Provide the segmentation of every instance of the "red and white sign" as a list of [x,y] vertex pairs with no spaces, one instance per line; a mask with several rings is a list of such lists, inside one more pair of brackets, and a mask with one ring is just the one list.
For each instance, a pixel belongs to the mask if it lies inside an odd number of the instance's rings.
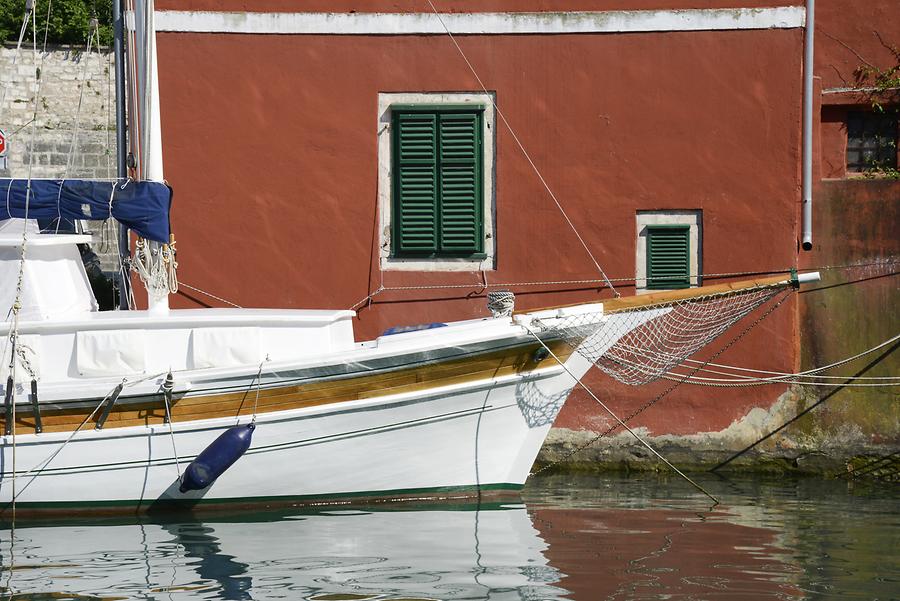
[[6,156],[8,148],[7,147],[7,142],[5,134],[1,128],[0,130],[0,157]]

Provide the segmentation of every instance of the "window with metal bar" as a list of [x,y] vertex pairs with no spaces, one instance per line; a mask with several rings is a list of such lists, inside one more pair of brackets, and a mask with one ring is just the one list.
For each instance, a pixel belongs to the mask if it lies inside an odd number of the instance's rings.
[[863,172],[897,168],[898,122],[898,118],[896,114],[861,111],[850,111],[847,115],[847,140],[846,163],[848,172]]

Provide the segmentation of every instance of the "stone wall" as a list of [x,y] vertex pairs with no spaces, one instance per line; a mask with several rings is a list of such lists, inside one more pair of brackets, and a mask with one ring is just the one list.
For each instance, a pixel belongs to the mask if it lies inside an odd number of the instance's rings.
[[[0,170],[1,177],[27,177],[30,167],[33,177],[73,177],[106,178],[115,176],[114,68],[111,53],[105,50],[87,55],[82,48],[57,47],[35,58],[30,49],[17,54],[15,47],[0,46],[0,128],[6,133],[10,147],[7,170]],[[35,59],[42,75],[39,85],[35,80]],[[34,93],[39,90],[35,124],[30,124],[35,113]],[[31,147],[35,151],[32,162]]]
[[[87,55],[82,48],[60,46],[34,56],[32,50],[23,48],[19,54],[12,45],[1,45],[0,50],[0,128],[5,132],[9,148],[6,169],[0,168],[0,177],[25,178],[30,174],[36,178],[114,178],[116,166],[115,93],[113,56],[107,48]],[[115,252],[108,252],[110,236],[115,230],[115,223],[88,222],[87,226],[95,236],[104,271],[115,271]],[[35,77],[35,62],[41,73],[39,86]],[[34,100],[36,90],[38,94],[36,107]]]

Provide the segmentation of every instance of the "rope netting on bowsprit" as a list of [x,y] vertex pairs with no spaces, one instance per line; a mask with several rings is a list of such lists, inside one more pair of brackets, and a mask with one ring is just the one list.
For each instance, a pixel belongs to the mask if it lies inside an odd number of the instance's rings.
[[790,287],[789,282],[784,284],[735,290],[691,298],[661,302],[632,307],[615,308],[605,312],[597,311],[579,312],[535,319],[534,323],[543,329],[558,334],[583,357],[620,382],[630,385],[646,384],[658,379],[727,330],[731,326],[754,310]]

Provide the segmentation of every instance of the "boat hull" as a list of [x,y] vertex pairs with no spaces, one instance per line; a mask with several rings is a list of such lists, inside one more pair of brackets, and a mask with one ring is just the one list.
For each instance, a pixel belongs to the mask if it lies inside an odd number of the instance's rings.
[[249,400],[236,416],[110,428],[23,435],[17,437],[14,451],[8,436],[3,451],[3,478],[0,482],[0,510],[5,518],[11,514],[13,494],[17,513],[89,511],[124,512],[237,504],[272,505],[355,499],[391,499],[458,496],[520,489],[551,425],[575,382],[558,364],[468,377],[439,380],[428,386],[398,386],[376,397],[323,403],[255,414],[256,427],[250,449],[206,490],[179,493],[179,476],[190,462],[227,428],[254,419],[250,406],[255,393],[250,387]]

